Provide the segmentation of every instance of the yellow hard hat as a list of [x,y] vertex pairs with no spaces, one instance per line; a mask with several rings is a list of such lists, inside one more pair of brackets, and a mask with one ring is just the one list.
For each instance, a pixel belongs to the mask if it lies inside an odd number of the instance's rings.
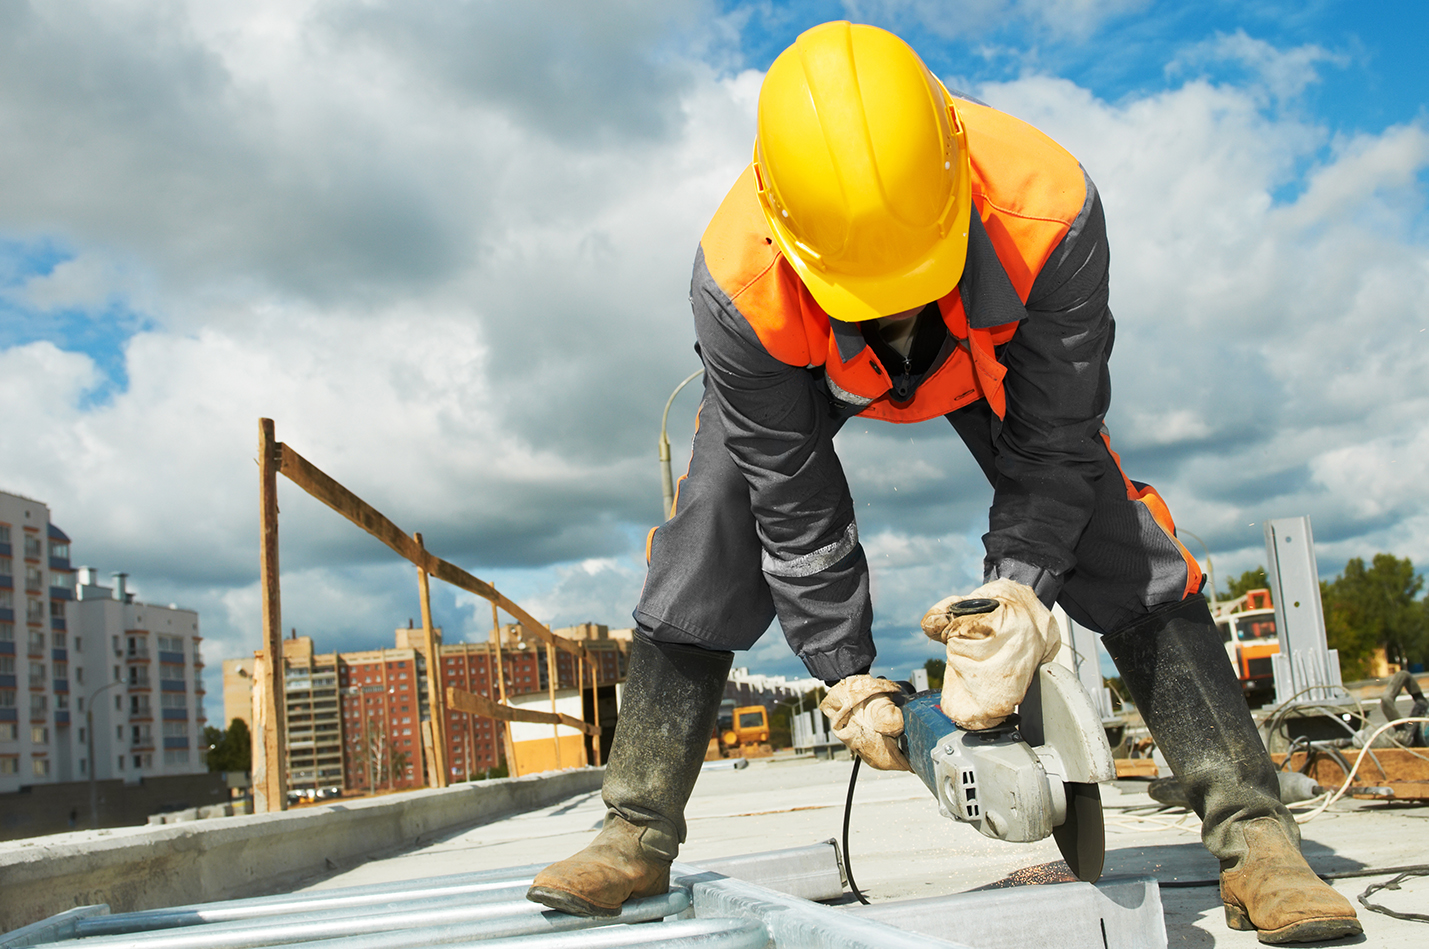
[[761,204],[778,247],[829,317],[845,321],[869,320],[921,306],[952,291],[961,276],[966,253],[971,187],[965,134],[946,90],[905,42],[883,29],[840,21],[819,25],[800,35],[772,64],[762,86],[758,106],[755,170]]

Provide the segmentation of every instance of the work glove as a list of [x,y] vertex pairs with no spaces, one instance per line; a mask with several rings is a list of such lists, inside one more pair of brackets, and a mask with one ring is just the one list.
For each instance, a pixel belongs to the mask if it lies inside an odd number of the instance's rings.
[[[1060,649],[1061,639],[1057,623],[1029,586],[1007,579],[996,579],[963,596],[951,596],[932,606],[920,623],[925,634],[946,644],[947,661],[941,703],[943,711],[956,725],[967,730],[982,730],[1001,725],[1023,699],[1040,664],[1050,661]],[[997,606],[992,611],[957,615],[954,605],[977,599],[995,600]]]
[[912,770],[906,758],[899,749],[898,736],[902,736],[904,728],[902,711],[888,696],[901,693],[901,688],[892,681],[861,674],[844,678],[831,688],[819,707],[831,723],[835,735],[855,754],[872,767],[881,770]]

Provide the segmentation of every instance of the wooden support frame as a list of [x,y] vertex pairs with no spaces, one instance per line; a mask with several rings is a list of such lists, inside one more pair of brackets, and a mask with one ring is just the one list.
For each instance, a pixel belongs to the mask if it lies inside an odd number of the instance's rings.
[[[516,619],[527,633],[546,644],[552,691],[557,677],[556,649],[594,663],[585,644],[558,636],[491,585],[426,550],[420,533],[408,535],[387,517],[275,437],[274,421],[259,419],[260,514],[261,528],[260,567],[265,648],[264,687],[260,692],[265,727],[254,757],[255,812],[286,809],[286,740],[278,552],[278,513],[276,479],[279,473],[319,501],[372,535],[417,568],[427,657],[432,757],[440,786],[448,785],[450,777],[446,762],[446,708],[496,719],[504,724],[519,721],[568,725],[586,734],[600,736],[601,728],[567,715],[507,707],[504,665],[501,658],[498,607]],[[436,643],[430,605],[429,580],[431,576],[492,602],[499,702],[452,687],[443,687],[441,658]],[[503,727],[508,766],[514,768],[509,728]]]
[[280,465],[273,420],[260,418],[259,447],[260,489],[260,576],[262,599],[262,622],[264,637],[264,658],[259,695],[262,706],[259,710],[263,728],[258,738],[260,743],[254,769],[255,813],[278,811],[287,809],[285,667],[283,650],[279,576],[278,511],[276,480]]

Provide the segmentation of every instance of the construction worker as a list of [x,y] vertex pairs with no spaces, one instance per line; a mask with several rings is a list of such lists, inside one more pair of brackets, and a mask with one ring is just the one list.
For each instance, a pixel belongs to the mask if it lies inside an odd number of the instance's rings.
[[[1361,931],[1350,903],[1317,878],[1300,855],[1298,827],[1278,798],[1278,782],[1202,595],[1201,569],[1175,537],[1171,515],[1154,489],[1125,477],[1102,424],[1110,399],[1108,364],[1113,338],[1104,217],[1096,189],[1074,157],[1029,125],[968,98],[954,98],[903,41],[880,29],[837,22],[809,29],[771,65],[760,93],[754,161],[737,180],[704,233],[695,263],[691,299],[706,385],[691,460],[670,520],[652,532],[625,696],[603,787],[608,816],[593,844],[538,874],[529,898],[580,915],[615,915],[625,900],[664,892],[734,651],[750,648],[775,618],[810,673],[832,686],[824,707],[851,750],[877,768],[907,768],[895,742],[903,724],[886,679],[874,679],[868,569],[833,436],[853,416],[905,423],[946,416],[994,486],[983,586],[971,596],[996,598],[1013,638],[1043,627],[1052,603],[1099,632],[1139,710],[1203,822],[1203,842],[1219,860],[1227,923],[1270,942],[1330,939]],[[953,597],[931,610],[924,627],[953,646],[946,609]],[[1014,704],[1024,693],[1029,675],[1019,671]],[[882,462],[896,476],[901,460],[892,454]]]

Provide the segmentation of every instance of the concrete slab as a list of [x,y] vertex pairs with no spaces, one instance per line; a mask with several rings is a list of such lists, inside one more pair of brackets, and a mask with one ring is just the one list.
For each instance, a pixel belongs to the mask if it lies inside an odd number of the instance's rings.
[[[854,878],[871,902],[949,895],[974,889],[1057,879],[1059,854],[1051,840],[1035,844],[1004,844],[941,817],[930,795],[915,776],[860,769],[850,833]],[[703,773],[688,810],[689,838],[680,856],[687,863],[809,844],[840,835],[850,762],[780,756],[752,761],[747,769]],[[1175,886],[1217,879],[1217,865],[1200,844],[1197,822],[1188,814],[1158,810],[1138,782],[1121,782],[1103,789],[1108,829],[1107,876],[1151,875],[1159,879],[1171,947],[1258,947],[1256,935],[1227,930],[1215,886]],[[551,806],[448,835],[422,847],[340,870],[306,888],[350,886],[524,865],[567,857],[593,839],[605,809],[594,790]],[[1315,870],[1331,873],[1422,864],[1429,831],[1429,807],[1343,801],[1302,828],[1307,856]],[[1403,949],[1421,947],[1429,931],[1423,923],[1402,921],[1360,909],[1366,937],[1337,943]],[[1424,912],[1429,905],[1429,876],[1408,880],[1400,890],[1376,893],[1374,900],[1399,911]],[[1339,880],[1333,885],[1353,901],[1372,882],[1388,880],[1389,875]]]

